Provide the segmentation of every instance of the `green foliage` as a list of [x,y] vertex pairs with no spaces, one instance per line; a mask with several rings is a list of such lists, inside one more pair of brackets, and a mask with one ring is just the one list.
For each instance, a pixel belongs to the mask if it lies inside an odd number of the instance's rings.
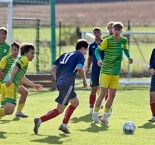
[[[14,118],[14,115],[4,117],[0,122],[1,126],[0,137],[0,145],[18,145],[16,144],[24,145],[48,145],[50,144],[75,145],[79,144],[84,145],[90,145],[92,144],[101,145],[105,144],[110,145],[142,145],[140,144],[154,145],[154,132],[155,124],[150,123],[147,121],[151,116],[149,105],[149,87],[135,86],[132,87],[128,86],[121,86],[117,93],[113,106],[113,114],[109,119],[110,125],[100,124],[94,124],[91,119],[91,115],[88,115],[89,109],[88,101],[90,92],[90,89],[86,90],[77,90],[78,97],[81,103],[73,114],[69,123],[69,129],[72,133],[70,135],[66,135],[59,131],[58,128],[62,121],[64,113],[53,119],[43,123],[39,129],[39,135],[34,135],[33,130],[33,119],[47,113],[51,108],[56,108],[55,98],[58,94],[58,91],[48,92],[30,92],[23,112],[29,114],[29,118],[22,118],[20,119]],[[122,130],[123,124],[129,120],[133,121],[136,126],[136,130],[134,135],[125,135]],[[101,116],[104,111],[100,109],[99,116]]]

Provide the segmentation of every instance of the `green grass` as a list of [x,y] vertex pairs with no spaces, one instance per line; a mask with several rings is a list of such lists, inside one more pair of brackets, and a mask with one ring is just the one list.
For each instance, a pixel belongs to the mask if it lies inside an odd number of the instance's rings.
[[[121,86],[117,93],[113,107],[113,115],[109,119],[110,123],[109,125],[101,124],[94,124],[91,120],[91,116],[87,114],[89,110],[88,100],[90,91],[89,89],[83,90],[76,90],[80,101],[80,105],[79,106],[74,113],[70,121],[69,126],[71,133],[70,135],[66,135],[60,132],[58,128],[63,118],[64,113],[52,120],[46,122],[42,124],[39,130],[39,135],[34,135],[33,130],[33,121],[34,117],[38,117],[48,112],[52,108],[56,108],[55,98],[58,94],[58,91],[46,92],[30,92],[25,107],[24,112],[29,114],[29,118],[25,119],[18,119],[14,118],[14,115],[4,117],[0,122],[0,145],[18,145],[16,144],[24,145],[47,145],[51,144],[60,145],[58,144],[67,145],[94,145],[104,145],[102,144],[111,145],[139,145],[143,144],[152,145],[154,144],[155,124],[149,123],[147,120],[151,117],[151,113],[149,107],[149,90],[148,86],[144,87],[138,86],[129,87],[131,86]],[[129,120],[133,121],[137,127],[134,135],[125,135],[122,131],[122,127],[124,123]],[[102,114],[102,109],[98,115],[101,116]]]

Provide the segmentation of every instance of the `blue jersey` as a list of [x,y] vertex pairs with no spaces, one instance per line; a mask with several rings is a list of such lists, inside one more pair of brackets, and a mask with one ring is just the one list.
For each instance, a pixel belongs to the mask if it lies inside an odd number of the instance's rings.
[[[97,59],[96,59],[94,51],[95,51],[95,50],[102,41],[99,43],[94,42],[89,45],[89,56],[93,57],[92,58],[92,73],[99,73],[100,72],[100,68],[97,64]],[[104,58],[104,51],[101,51],[100,54],[101,59],[103,60]]]
[[56,77],[57,81],[60,81],[62,78],[63,80],[67,78],[68,79],[74,81],[75,81],[75,75],[77,71],[76,68],[77,65],[83,67],[85,60],[84,55],[79,51],[73,51],[75,52],[66,53],[62,54],[54,63],[55,66],[56,64],[57,68]]
[[155,48],[154,48],[151,55],[150,60],[150,70],[151,68],[155,69]]

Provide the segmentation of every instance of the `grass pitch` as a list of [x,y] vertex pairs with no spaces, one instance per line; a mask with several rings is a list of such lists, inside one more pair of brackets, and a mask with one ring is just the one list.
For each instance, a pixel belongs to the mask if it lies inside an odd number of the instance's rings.
[[[151,115],[149,103],[149,87],[142,88],[141,86],[139,87],[125,87],[125,89],[120,88],[117,93],[113,106],[113,114],[109,119],[110,125],[100,124],[94,124],[91,119],[91,115],[88,115],[89,109],[88,100],[90,91],[89,89],[83,90],[76,90],[80,101],[80,105],[75,111],[70,121],[69,125],[69,129],[72,134],[66,135],[57,129],[61,123],[64,114],[62,114],[56,118],[43,123],[39,129],[39,134],[35,135],[33,132],[33,128],[34,124],[33,121],[34,117],[38,117],[48,112],[52,108],[56,108],[55,98],[58,94],[58,91],[46,92],[30,92],[23,112],[29,114],[29,118],[14,118],[15,115],[9,116],[4,117],[0,122],[0,145],[18,145],[16,144],[25,145],[47,145],[51,144],[58,145],[60,144],[65,145],[94,145],[104,145],[102,144],[111,145],[138,145],[143,144],[152,145],[154,144],[155,124],[149,122],[146,120],[150,119]],[[136,130],[134,135],[125,135],[122,130],[123,124],[129,120],[133,121],[136,126]],[[99,115],[101,117],[103,110],[100,110]]]

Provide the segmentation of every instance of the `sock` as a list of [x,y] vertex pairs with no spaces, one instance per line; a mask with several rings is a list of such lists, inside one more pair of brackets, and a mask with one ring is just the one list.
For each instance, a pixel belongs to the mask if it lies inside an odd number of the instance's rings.
[[100,109],[99,107],[95,107],[94,110],[94,112],[98,113]]
[[20,111],[21,112],[25,104],[26,103],[21,103],[23,104],[18,104],[17,112],[18,111]]
[[95,107],[94,106],[95,101],[96,99],[96,95],[90,95],[89,101],[90,107],[91,108]]
[[70,105],[67,109],[63,120],[63,124],[68,124],[70,118],[72,114],[76,108],[74,106]]
[[41,117],[40,118],[42,122],[44,122],[53,118],[54,118],[60,114],[58,110],[59,109],[54,109],[50,111],[45,115],[44,115]]
[[105,106],[104,111],[104,113],[109,113],[110,109],[111,108],[106,108]]
[[0,119],[5,116],[5,112],[4,108],[0,108]]
[[152,113],[152,116],[155,116],[155,100],[150,100],[150,105]]

